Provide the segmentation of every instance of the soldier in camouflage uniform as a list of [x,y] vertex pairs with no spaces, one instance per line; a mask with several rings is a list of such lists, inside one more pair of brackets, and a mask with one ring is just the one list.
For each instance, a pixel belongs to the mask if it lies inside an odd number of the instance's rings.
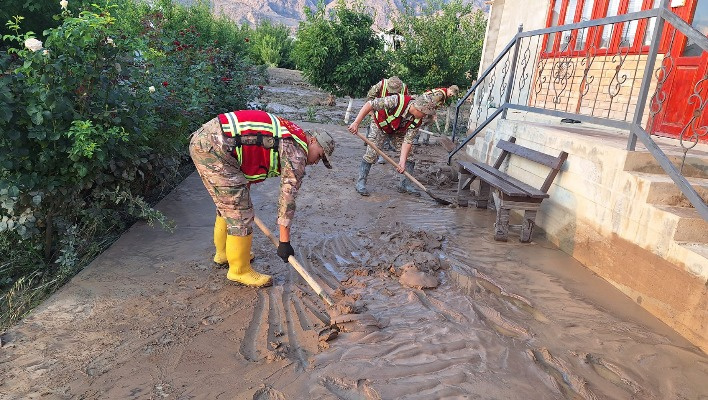
[[295,210],[295,199],[305,173],[305,166],[315,164],[321,160],[327,168],[331,168],[328,158],[334,152],[335,142],[327,132],[306,132],[290,121],[262,111],[248,110],[219,115],[193,133],[190,145],[190,154],[206,188],[217,207],[217,214],[214,230],[214,242],[216,249],[214,260],[217,264],[229,264],[227,279],[250,286],[260,287],[272,284],[271,276],[258,273],[251,268],[252,225],[254,214],[249,191],[250,185],[279,174],[281,180],[277,222],[279,226],[280,242],[277,253],[286,263],[289,256],[295,254],[290,242],[290,228]]
[[[422,95],[415,98],[402,94],[398,94],[370,100],[364,104],[353,123],[349,126],[348,130],[356,135],[361,122],[368,113],[374,111],[370,128],[371,132],[370,139],[377,147],[381,147],[386,137],[390,138],[391,142],[396,150],[401,152],[397,169],[400,174],[406,171],[413,173],[414,162],[408,159],[412,152],[412,144],[425,117],[431,115],[435,112],[435,104],[433,98],[426,95]],[[365,184],[372,164],[376,161],[376,152],[368,145],[360,166],[356,189],[359,194],[363,196],[370,195]],[[400,192],[421,195],[408,178],[403,177],[397,188]]]
[[[384,97],[395,94],[401,93],[405,95],[410,95],[407,85],[397,76],[392,76],[389,78],[385,78],[373,85],[369,90],[366,97],[368,101],[378,98]],[[383,145],[379,148],[382,150],[392,150],[392,146],[389,137],[385,136]],[[367,137],[369,140],[373,140],[374,134],[372,130],[368,128],[367,133]],[[384,164],[385,160],[382,156],[378,156],[377,164]]]
[[[436,107],[440,107],[447,104],[448,99],[450,99],[458,95],[459,91],[459,87],[456,85],[452,85],[447,88],[437,88],[425,91],[423,94],[428,95],[432,97],[436,105]],[[414,145],[419,143],[418,139],[420,139],[420,142],[424,144],[429,144],[429,135],[421,130],[419,138],[414,141]],[[435,116],[428,121],[424,121],[422,125],[425,125],[431,121],[434,120]]]

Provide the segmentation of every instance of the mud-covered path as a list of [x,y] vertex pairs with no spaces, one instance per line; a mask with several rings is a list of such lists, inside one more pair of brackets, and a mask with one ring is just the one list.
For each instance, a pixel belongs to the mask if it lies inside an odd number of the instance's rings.
[[[225,270],[213,267],[211,260],[214,207],[196,175],[192,175],[158,206],[178,226],[173,234],[138,223],[79,275],[15,327],[4,333],[0,350],[0,398],[176,399],[442,399],[702,399],[708,395],[708,358],[621,293],[539,237],[531,244],[491,241],[492,211],[438,206],[432,200],[398,194],[392,186],[397,177],[390,167],[375,165],[369,182],[374,195],[364,199],[353,191],[355,168],[365,147],[341,125],[303,124],[328,129],[339,139],[331,172],[319,166],[310,167],[300,195],[292,240],[302,263],[338,299],[344,292],[363,319],[329,342],[318,342],[318,336],[329,311],[292,269],[275,256],[273,246],[259,231],[254,234],[255,267],[275,274],[275,286],[259,290],[237,286],[225,280]],[[252,195],[257,214],[274,230],[278,183],[275,178],[255,186]],[[410,262],[441,281],[436,289],[419,289],[402,285],[403,266]],[[438,146],[422,146],[425,160],[442,159],[443,150]]]

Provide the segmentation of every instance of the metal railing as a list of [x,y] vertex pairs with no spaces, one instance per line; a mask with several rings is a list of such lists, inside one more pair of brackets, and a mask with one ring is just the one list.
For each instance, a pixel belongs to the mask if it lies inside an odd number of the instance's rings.
[[[457,152],[500,115],[505,119],[508,110],[513,109],[581,121],[619,129],[628,132],[627,150],[635,152],[637,139],[643,144],[703,218],[708,221],[708,206],[682,174],[683,164],[678,170],[651,137],[667,112],[668,83],[677,72],[674,48],[675,42],[690,43],[690,52],[703,57],[708,50],[708,39],[668,9],[669,0],[662,0],[658,8],[577,23],[524,32],[520,26],[516,35],[457,103],[452,135],[453,143],[456,138],[461,107],[468,101],[472,102],[467,130],[471,133],[448,154],[448,165]],[[683,113],[689,121],[682,121],[677,136],[682,147],[684,162],[689,150],[708,137],[708,71],[698,71],[697,81],[687,97]]]

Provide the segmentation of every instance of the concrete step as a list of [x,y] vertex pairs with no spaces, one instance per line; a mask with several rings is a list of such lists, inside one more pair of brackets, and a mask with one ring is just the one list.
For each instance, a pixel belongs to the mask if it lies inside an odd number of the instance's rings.
[[672,255],[683,263],[686,269],[691,273],[703,279],[706,279],[706,284],[708,284],[708,244],[704,243],[682,242],[677,242]]
[[[655,174],[666,174],[653,155],[647,152],[641,151],[628,152],[626,157],[624,170],[627,171],[641,172]],[[682,174],[687,177],[691,177],[708,179],[708,154],[701,151],[689,151],[683,165]],[[669,154],[668,158],[676,168],[680,170],[683,158],[682,155],[674,154]]]
[[[692,207],[691,204],[671,178],[666,175],[662,175],[638,172],[630,172],[637,180],[639,185],[647,192],[646,202],[651,204],[686,207]],[[704,202],[708,203],[708,178],[698,178],[688,177],[687,179],[692,186],[702,198]]]
[[672,239],[677,242],[687,242],[708,244],[708,222],[702,218],[695,208],[687,207],[660,205],[649,205],[660,211],[662,215],[658,223],[665,225],[674,225],[675,227]]

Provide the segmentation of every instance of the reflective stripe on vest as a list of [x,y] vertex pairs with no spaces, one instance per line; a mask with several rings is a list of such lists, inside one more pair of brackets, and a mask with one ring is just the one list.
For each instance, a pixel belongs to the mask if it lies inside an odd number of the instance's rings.
[[[260,111],[246,111],[242,112],[233,112],[219,115],[223,134],[228,137],[259,135],[269,135],[275,138],[292,138],[307,154],[308,148],[304,133],[296,134],[292,132],[274,115]],[[238,160],[241,165],[241,170],[248,181],[260,181],[280,174],[279,152],[277,146],[268,149],[255,145],[234,146],[231,152]],[[237,113],[249,113],[258,116],[268,115],[270,122],[247,120],[239,121]],[[269,165],[251,165],[255,159],[258,164],[262,161]],[[244,152],[252,154],[244,162]],[[263,150],[268,150],[267,156],[263,155]],[[264,174],[256,172],[260,170],[265,170]]]
[[411,98],[402,94],[396,94],[399,98],[398,105],[393,114],[389,114],[388,110],[384,108],[384,109],[377,111],[374,115],[374,120],[379,128],[383,131],[388,134],[402,133],[409,128],[414,128],[420,124],[421,120],[422,119],[416,118],[412,121],[407,120],[403,121],[402,116],[406,108],[410,102]]

